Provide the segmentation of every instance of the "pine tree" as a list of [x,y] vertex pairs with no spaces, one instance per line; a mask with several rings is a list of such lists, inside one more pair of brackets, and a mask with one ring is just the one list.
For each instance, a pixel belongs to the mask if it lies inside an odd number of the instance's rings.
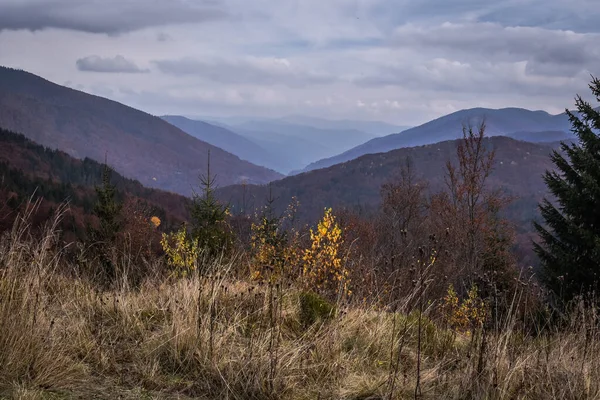
[[102,184],[95,187],[97,199],[93,209],[93,213],[99,220],[98,228],[90,228],[90,235],[95,248],[97,249],[99,258],[102,265],[104,278],[108,281],[112,281],[115,276],[115,268],[110,254],[115,245],[118,232],[121,230],[122,222],[120,217],[121,211],[121,205],[116,198],[116,188],[111,183],[112,170],[105,161],[102,173]]
[[97,201],[92,212],[99,218],[99,229],[97,230],[96,239],[108,243],[113,243],[117,234],[121,228],[120,214],[121,210],[121,205],[116,198],[116,187],[111,182],[112,169],[105,163],[103,167],[102,178],[102,182],[101,186],[96,186]]
[[281,278],[284,274],[289,251],[288,244],[288,232],[283,229],[284,216],[279,216],[275,214],[274,204],[275,200],[272,193],[272,187],[269,182],[269,189],[265,207],[259,217],[258,223],[253,223],[251,228],[252,232],[251,242],[254,262],[252,274],[254,279],[267,279],[273,281]]
[[[547,171],[544,176],[547,187],[557,200],[553,203],[545,198],[539,206],[545,225],[534,223],[541,239],[541,243],[534,243],[535,252],[539,255],[543,270],[543,276],[549,288],[565,300],[569,300],[580,294],[585,294],[591,291],[598,292],[600,275],[600,112],[577,95],[576,99],[577,113],[567,111],[572,127],[572,132],[578,137],[578,143],[561,143],[562,152],[553,151],[551,158],[558,171]],[[596,99],[600,102],[600,80],[593,78],[590,88]]]
[[212,257],[227,253],[230,248],[232,241],[231,234],[227,222],[229,211],[227,206],[222,205],[215,195],[215,186],[216,176],[211,175],[210,166],[210,149],[208,155],[208,159],[207,174],[200,177],[200,185],[202,189],[202,194],[193,193],[192,202],[190,207],[191,225],[191,230],[192,238],[196,241],[199,248],[203,250],[205,255]]

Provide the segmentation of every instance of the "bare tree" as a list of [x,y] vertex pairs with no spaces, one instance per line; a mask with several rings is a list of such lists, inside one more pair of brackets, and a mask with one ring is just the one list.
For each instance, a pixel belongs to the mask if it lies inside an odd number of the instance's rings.
[[[511,262],[509,249],[513,240],[511,227],[501,215],[501,211],[511,200],[498,190],[494,191],[488,190],[486,184],[494,166],[495,150],[490,148],[490,143],[485,137],[486,126],[484,121],[479,127],[463,126],[463,136],[457,147],[457,165],[447,161],[445,181],[448,192],[436,195],[432,202],[433,215],[436,215],[438,228],[445,228],[447,237],[451,244],[448,246],[453,265],[452,276],[459,277],[467,287],[481,277],[487,270],[500,268],[506,270]],[[490,254],[494,255],[493,260]]]

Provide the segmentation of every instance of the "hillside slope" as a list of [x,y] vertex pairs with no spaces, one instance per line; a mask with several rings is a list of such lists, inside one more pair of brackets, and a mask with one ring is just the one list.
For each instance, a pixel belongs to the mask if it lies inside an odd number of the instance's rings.
[[[477,125],[485,118],[487,136],[506,136],[529,140],[533,139],[537,142],[546,142],[571,138],[569,121],[566,114],[551,115],[543,111],[533,111],[516,108],[495,109],[475,108],[453,113],[399,133],[373,139],[336,156],[318,161],[307,166],[303,171],[308,171],[326,167],[354,159],[366,154],[372,154],[385,152],[400,148],[418,146],[456,139],[462,136],[462,126],[470,124]],[[533,135],[542,132],[552,132],[547,139],[543,134]],[[556,132],[563,132],[562,137],[557,137]]]
[[42,145],[63,150],[77,158],[89,157],[96,160],[104,160],[105,155],[119,173],[138,180],[143,184],[187,195],[198,182],[198,175],[205,173],[209,149],[211,153],[211,167],[218,175],[218,182],[221,186],[242,182],[265,183],[282,176],[274,171],[251,164],[219,148],[198,140],[159,118],[116,102],[57,85],[27,72],[0,67],[0,126],[23,134]]
[[254,164],[275,170],[281,173],[286,173],[289,169],[286,165],[286,160],[277,153],[267,151],[258,144],[247,137],[234,132],[221,126],[214,125],[203,121],[190,119],[182,116],[167,115],[160,117],[164,120],[192,136],[220,148]]
[[[324,207],[337,207],[372,206],[379,204],[381,185],[398,175],[407,158],[411,160],[416,177],[427,182],[433,192],[444,188],[445,163],[449,160],[456,162],[456,149],[457,141],[446,141],[434,144],[400,149],[384,153],[366,155],[351,161],[285,178],[272,183],[272,191],[277,200],[276,205],[279,210],[283,210],[295,195],[299,201],[301,217],[312,221],[321,214]],[[546,189],[542,176],[545,170],[553,168],[548,156],[553,148],[557,147],[556,143],[540,144],[518,141],[510,138],[498,136],[485,139],[488,147],[496,149],[495,168],[488,182],[490,187],[497,188],[527,201],[530,208],[523,213],[524,218],[529,218],[535,214],[535,201],[545,195]],[[246,186],[237,185],[219,189],[220,197],[241,209],[242,198],[246,199],[245,209],[262,206],[269,190],[266,186]]]
[[[0,211],[0,231],[9,228],[22,203],[27,201],[31,196],[42,199],[40,220],[44,218],[44,213],[59,204],[68,201],[71,209],[71,225],[65,228],[72,232],[84,229],[84,218],[90,215],[96,199],[95,185],[101,184],[103,165],[88,158],[82,160],[76,159],[61,151],[47,148],[33,142],[22,135],[0,128]],[[125,178],[115,172],[111,175],[111,182],[116,186],[118,197],[122,200],[126,197],[144,202],[163,222],[166,227],[187,219],[188,214],[187,207],[189,199],[177,194],[145,187],[137,181]]]

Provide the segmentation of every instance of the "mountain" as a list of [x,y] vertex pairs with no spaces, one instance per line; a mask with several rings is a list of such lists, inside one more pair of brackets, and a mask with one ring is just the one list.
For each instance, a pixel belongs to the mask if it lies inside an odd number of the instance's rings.
[[[89,220],[96,198],[95,185],[100,185],[104,166],[90,158],[76,159],[61,151],[47,148],[35,143],[24,136],[4,129],[0,129],[0,232],[9,228],[20,207],[32,197],[41,199],[42,203],[35,217],[40,221],[44,221],[46,215],[59,204],[68,201],[70,210],[67,218],[63,218],[63,230],[73,233],[82,232],[85,228],[85,222]],[[187,219],[189,199],[178,194],[145,187],[137,181],[125,178],[114,171],[110,181],[116,186],[118,197],[122,200],[126,197],[142,203],[161,219],[163,227],[168,229]]]
[[[381,135],[402,131],[409,127],[403,126],[398,126],[376,121],[340,120],[331,120],[322,118],[295,115],[279,118],[271,119],[244,117],[208,117],[196,118],[236,133],[249,139],[270,154],[269,162],[247,157],[249,161],[275,169],[280,172],[294,174],[312,162],[335,155]],[[222,147],[243,158],[238,152]]]
[[291,115],[277,118],[266,118],[242,116],[219,117],[209,116],[199,116],[189,117],[192,119],[205,121],[215,125],[227,127],[239,126],[249,122],[271,122],[307,126],[319,129],[338,130],[358,130],[373,136],[381,136],[405,130],[410,128],[410,126],[396,125],[378,121],[371,121],[344,119],[340,120],[330,119],[301,115]]
[[222,186],[241,182],[264,183],[282,177],[279,173],[241,160],[235,155],[193,137],[159,118],[111,100],[91,95],[52,83],[28,72],[0,67],[0,126],[11,131],[20,132],[42,145],[63,150],[77,158],[88,157],[97,160],[107,159],[121,175],[137,179],[144,185],[189,195],[198,183],[198,176],[206,172],[208,152],[211,156],[211,170],[217,174],[218,184]]
[[[326,167],[354,159],[366,154],[375,154],[405,147],[417,146],[456,139],[462,136],[462,126],[470,124],[476,126],[485,119],[487,136],[512,136],[519,139],[534,138],[536,142],[545,142],[554,140],[557,136],[557,132],[564,132],[563,138],[572,138],[570,131],[570,125],[566,114],[552,115],[542,111],[533,111],[516,108],[493,109],[474,108],[453,113],[399,133],[373,139],[336,156],[320,160],[307,166],[303,171],[308,171]],[[548,132],[548,138],[541,133]]]
[[235,125],[229,125],[230,129],[246,137],[255,142],[272,154],[277,154],[284,160],[288,171],[298,170],[310,163],[325,157],[329,157],[349,149],[374,137],[373,135],[354,129],[323,129],[305,125],[292,124],[281,120],[254,120]]
[[[294,196],[300,201],[300,217],[307,221],[314,221],[321,214],[324,207],[333,207],[376,206],[380,201],[380,186],[396,176],[407,158],[412,161],[413,170],[418,178],[428,182],[431,190],[436,191],[444,188],[444,177],[445,165],[448,160],[456,162],[456,151],[457,141],[445,141],[439,143],[395,150],[385,153],[369,154],[347,162],[285,178],[271,183],[272,194],[277,200],[275,205],[278,210],[283,211]],[[488,181],[491,188],[498,188],[521,199],[514,206],[523,210],[521,220],[530,225],[530,218],[536,214],[536,202],[547,192],[542,177],[544,171],[553,167],[549,157],[551,150],[558,147],[557,143],[540,144],[518,141],[511,138],[498,136],[485,139],[486,145],[496,150],[495,167]],[[251,209],[263,205],[269,190],[267,186],[253,185],[245,186],[235,185],[218,190],[222,199],[230,202],[235,209]],[[242,199],[246,199],[246,204],[242,204]]]
[[320,129],[339,130],[358,130],[374,136],[382,136],[403,131],[410,128],[410,126],[404,126],[394,125],[379,121],[344,120],[332,120],[314,117],[294,115],[281,118],[279,120],[288,123],[309,126]]
[[572,133],[563,131],[541,131],[537,132],[516,132],[505,135],[514,139],[524,141],[536,143],[546,143],[563,141],[573,139]]
[[277,161],[286,174],[290,174],[315,160],[337,153],[335,149],[302,137],[286,135],[282,134],[277,131],[258,131],[247,129],[237,128],[233,128],[238,132],[259,145],[271,154],[277,155]]
[[330,129],[318,128],[307,125],[302,125],[294,123],[290,123],[280,120],[257,120],[255,121],[249,121],[239,125],[234,126],[234,129],[238,129],[245,131],[275,132],[281,135],[301,138],[330,149],[350,148],[373,138],[375,136],[356,129]]
[[269,152],[250,139],[234,132],[229,129],[202,121],[190,119],[182,116],[162,116],[161,118],[185,132],[194,137],[224,150],[237,156],[243,160],[284,173],[288,171],[286,161],[276,153]]

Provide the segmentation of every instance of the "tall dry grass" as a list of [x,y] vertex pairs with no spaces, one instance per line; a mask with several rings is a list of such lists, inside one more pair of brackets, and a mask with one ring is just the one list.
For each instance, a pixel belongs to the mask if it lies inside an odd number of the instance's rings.
[[[573,311],[568,328],[554,332],[550,330],[534,337],[517,330],[517,312],[513,309],[496,329],[463,335],[431,320],[431,304],[412,310],[407,307],[419,295],[418,291],[394,312],[364,305],[335,304],[329,313],[320,312],[319,303],[303,301],[307,295],[293,286],[259,285],[232,277],[233,264],[213,265],[214,275],[165,280],[149,279],[136,289],[121,283],[111,290],[99,290],[93,283],[70,272],[75,268],[62,255],[56,231],[57,220],[50,222],[43,236],[32,236],[25,214],[0,241],[0,395],[9,398],[192,398],[221,399],[503,399],[600,399],[600,337],[594,310],[581,306]],[[520,304],[517,293],[513,306]]]

